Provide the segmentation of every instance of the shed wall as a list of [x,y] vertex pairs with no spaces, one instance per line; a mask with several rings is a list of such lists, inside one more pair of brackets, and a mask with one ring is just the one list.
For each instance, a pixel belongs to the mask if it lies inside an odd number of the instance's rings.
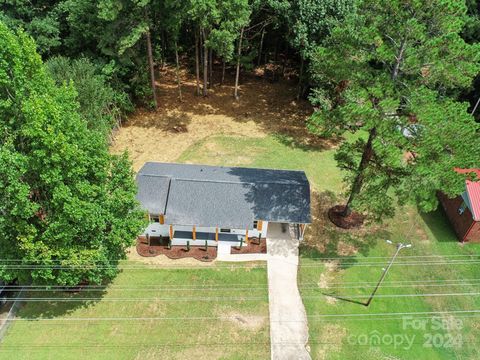
[[480,243],[480,222],[475,222],[466,236],[465,241],[474,242]]
[[468,241],[465,237],[471,228],[474,222],[472,213],[467,207],[464,212],[461,216],[458,211],[464,200],[461,196],[452,199],[448,198],[444,193],[438,192],[438,197],[443,208],[457,236],[460,241]]

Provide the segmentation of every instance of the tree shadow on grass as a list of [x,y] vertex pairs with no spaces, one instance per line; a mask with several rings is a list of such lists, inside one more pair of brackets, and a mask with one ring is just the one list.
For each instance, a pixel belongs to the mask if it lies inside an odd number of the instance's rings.
[[316,137],[312,136],[308,138],[302,137],[298,137],[290,135],[283,133],[275,133],[273,136],[277,141],[286,146],[297,149],[300,149],[304,151],[325,150],[329,150],[338,145],[342,140],[342,138],[323,138],[318,136]]
[[420,212],[421,217],[432,233],[436,241],[450,243],[454,242],[458,242],[458,238],[457,238],[449,221],[442,207],[440,205],[437,210],[427,213]]
[[329,219],[327,213],[328,209],[340,201],[332,191],[319,192],[312,192],[312,223],[307,230],[304,241],[300,248],[300,257],[321,262],[330,261],[334,261],[339,268],[346,269],[358,262],[357,255],[368,256],[370,249],[376,245],[381,240],[390,238],[390,233],[379,225],[365,225],[361,228],[347,230],[336,227]]
[[19,301],[21,306],[18,312],[18,317],[36,320],[47,319],[53,319],[74,313],[80,309],[87,309],[102,301],[107,293],[107,287],[112,282],[108,282],[97,286],[87,286],[67,289],[61,288],[53,288],[49,289],[39,286],[38,287],[28,286],[24,287],[22,293],[18,298],[25,299]]

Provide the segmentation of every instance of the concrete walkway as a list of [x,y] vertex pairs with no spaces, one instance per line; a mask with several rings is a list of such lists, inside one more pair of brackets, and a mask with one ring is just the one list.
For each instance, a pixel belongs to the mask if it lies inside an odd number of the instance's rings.
[[310,355],[306,348],[308,340],[308,324],[305,309],[297,285],[298,249],[298,241],[291,239],[288,229],[282,229],[282,224],[269,223],[267,239],[267,253],[268,275],[270,322],[271,360],[296,360],[311,359]]

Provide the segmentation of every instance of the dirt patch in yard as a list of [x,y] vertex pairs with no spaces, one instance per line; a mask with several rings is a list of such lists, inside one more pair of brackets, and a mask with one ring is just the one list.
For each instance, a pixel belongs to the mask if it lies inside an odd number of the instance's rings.
[[333,324],[326,324],[321,329],[319,338],[314,340],[317,340],[321,344],[325,344],[319,346],[316,352],[315,359],[327,359],[331,358],[334,353],[338,353],[342,347],[342,343],[344,339],[347,334],[347,329],[339,325]]
[[364,216],[361,214],[353,211],[347,216],[342,216],[345,206],[343,205],[337,205],[328,210],[328,215],[329,219],[337,226],[344,229],[351,229],[360,227],[364,222]]
[[331,222],[328,215],[329,209],[341,200],[335,193],[329,191],[319,192],[313,190],[311,194],[312,224],[307,227],[305,234],[305,239],[302,245],[308,256],[321,260],[327,260],[333,258],[341,257],[345,258],[345,262],[350,264],[356,260],[351,258],[359,254],[366,256],[370,248],[376,244],[378,238],[389,238],[389,234],[386,230],[385,225],[367,224],[359,228],[349,229],[343,229],[336,226]]
[[111,150],[114,154],[128,150],[133,161],[133,167],[136,172],[147,161],[174,161],[190,146],[207,137],[218,134],[257,137],[264,137],[269,134],[276,133],[290,137],[300,145],[327,148],[333,146],[330,141],[320,139],[309,134],[305,127],[305,121],[314,111],[307,100],[295,100],[296,90],[296,83],[284,79],[273,84],[251,74],[241,74],[240,98],[237,102],[233,97],[233,77],[220,86],[217,80],[209,91],[209,97],[195,96],[195,82],[193,76],[183,70],[182,75],[183,102],[179,100],[176,85],[176,81],[173,69],[168,66],[160,72],[159,81],[157,85],[158,93],[159,109],[155,111],[140,109],[128,119],[114,135]]
[[219,316],[224,320],[228,321],[243,329],[258,331],[260,329],[266,324],[267,319],[265,316],[251,315],[247,315],[234,312],[223,314]]

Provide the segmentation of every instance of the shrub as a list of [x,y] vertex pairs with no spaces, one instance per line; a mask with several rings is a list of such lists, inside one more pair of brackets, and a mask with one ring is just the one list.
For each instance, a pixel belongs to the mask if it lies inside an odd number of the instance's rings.
[[109,134],[111,129],[119,126],[125,113],[132,110],[132,105],[128,96],[125,92],[115,89],[110,84],[110,79],[108,75],[108,65],[104,67],[94,63],[88,58],[71,59],[63,56],[58,56],[50,59],[46,62],[46,66],[57,85],[61,85],[66,82],[72,81],[77,92],[77,99],[80,105],[80,114],[87,123],[90,129],[99,130]]

